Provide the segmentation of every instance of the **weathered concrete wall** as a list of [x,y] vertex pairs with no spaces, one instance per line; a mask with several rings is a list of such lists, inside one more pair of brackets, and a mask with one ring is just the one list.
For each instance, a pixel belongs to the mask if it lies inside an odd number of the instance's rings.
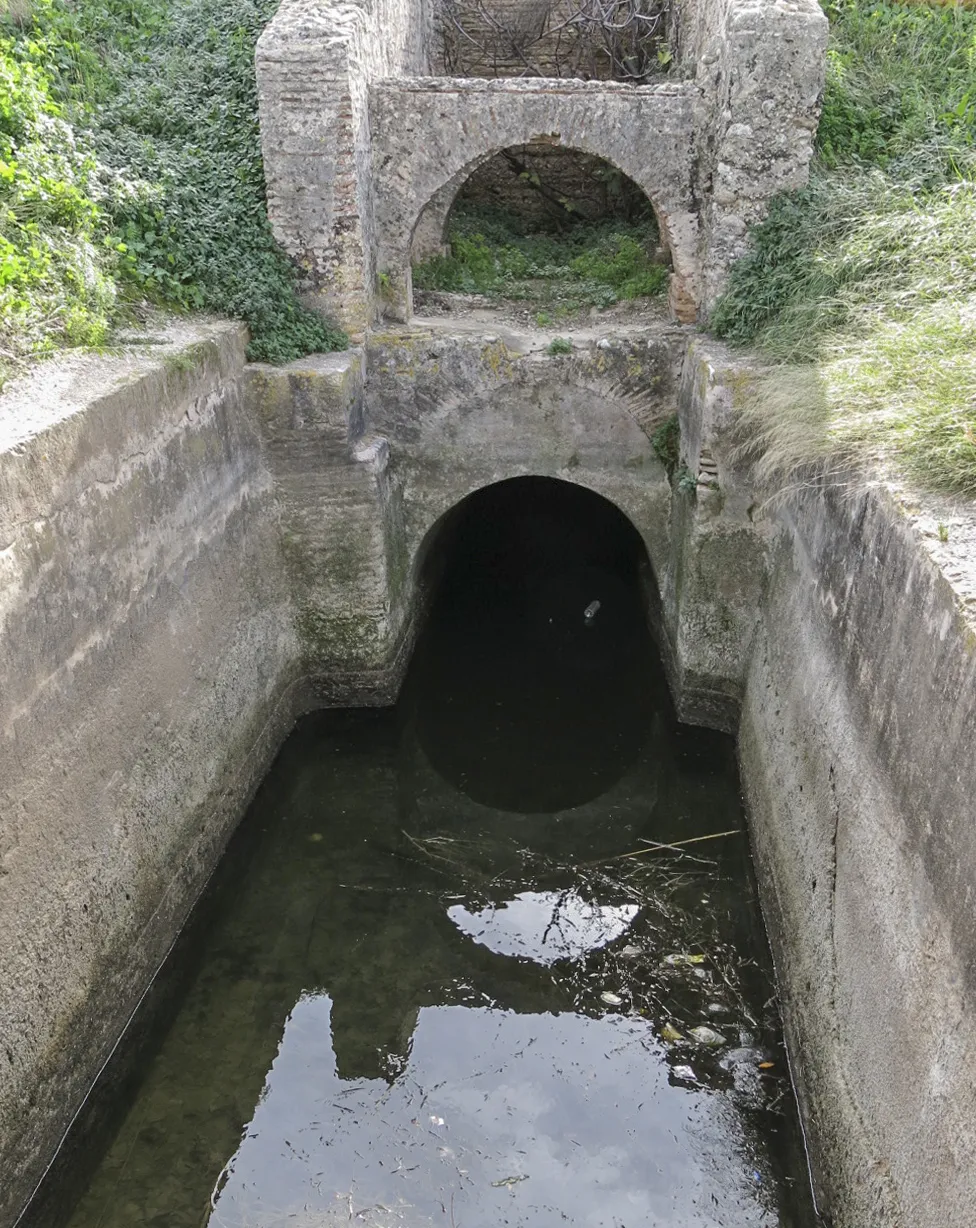
[[724,348],[696,339],[687,350],[677,402],[680,427],[680,453],[666,563],[660,570],[660,634],[665,664],[681,720],[735,732],[766,583],[770,526],[756,515],[756,499],[747,479],[734,462],[736,390],[748,377],[748,368],[731,360]]
[[822,1198],[840,1228],[969,1228],[976,1203],[976,914],[975,738],[976,642],[972,612],[964,607],[891,496],[881,487],[849,494],[810,491],[777,515],[782,529],[746,692],[740,737],[742,764],[768,921],[778,961],[787,1025],[821,1173]]
[[687,334],[679,328],[663,326],[656,332],[644,329],[636,335],[580,336],[572,354],[548,355],[545,336],[508,331],[487,337],[431,322],[429,327],[375,335],[370,345],[366,406],[367,437],[382,442],[388,454],[388,479],[392,492],[389,541],[399,580],[393,599],[400,626],[410,626],[424,602],[417,588],[426,547],[440,519],[470,493],[495,482],[524,475],[553,477],[580,484],[610,500],[632,521],[644,539],[653,566],[665,566],[671,489],[650,437],[673,409]]
[[0,399],[0,929],[0,1223],[9,1224],[167,950],[241,811],[296,713],[298,665],[287,584],[280,558],[272,479],[239,391],[245,339],[241,326],[221,324],[171,330],[168,343],[130,359],[88,359],[76,373],[42,368],[35,382]]
[[364,354],[358,350],[297,361],[284,368],[252,365],[245,372],[246,396],[261,427],[278,500],[282,548],[293,602],[303,670],[322,704],[365,705],[393,702],[398,688],[401,659],[401,627],[390,618],[396,579],[390,564],[391,499],[386,476],[385,447],[362,442]]
[[[976,829],[972,823],[976,591],[950,586],[951,544],[926,549],[908,513],[882,485],[845,493],[808,487],[791,502],[764,507],[735,453],[738,406],[753,373],[689,329],[666,324],[574,333],[571,354],[549,355],[545,335],[448,320],[374,335],[363,351],[307,359],[283,369],[244,365],[242,330],[218,323],[175,333],[149,357],[98,360],[95,381],[74,386],[55,371],[25,397],[0,400],[0,819],[0,1123],[0,1224],[9,1224],[170,943],[243,805],[298,710],[313,704],[387,702],[395,695],[424,603],[423,562],[438,525],[466,495],[490,483],[531,473],[579,483],[613,501],[642,533],[660,591],[661,642],[682,716],[737,731],[758,867],[781,982],[786,1022],[823,1197],[838,1228],[968,1228],[976,1198],[976,1017]],[[681,422],[680,468],[668,481],[650,438],[676,408]],[[976,541],[976,515],[950,518],[964,550]]]
[[700,341],[690,351],[681,390],[682,457],[698,481],[695,503],[676,497],[671,571],[665,577],[663,599],[680,705],[694,719],[711,719],[707,703],[697,710],[696,682],[711,675],[740,707],[739,748],[760,886],[778,971],[787,1032],[823,1204],[836,1228],[962,1228],[971,1224],[976,1200],[976,1012],[976,823],[976,764],[971,753],[976,727],[976,635],[972,557],[976,518],[971,508],[941,513],[961,542],[957,549],[923,537],[887,485],[854,478],[845,488],[800,484],[793,497],[764,508],[734,456],[737,407],[750,383],[750,371],[715,344]]

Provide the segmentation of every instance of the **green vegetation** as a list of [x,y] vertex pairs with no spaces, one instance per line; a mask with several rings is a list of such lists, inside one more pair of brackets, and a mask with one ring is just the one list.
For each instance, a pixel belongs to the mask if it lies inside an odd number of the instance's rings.
[[651,437],[652,449],[664,467],[669,477],[673,476],[678,469],[680,457],[680,427],[678,415],[674,414],[668,417],[653,433]]
[[568,354],[572,352],[573,347],[571,342],[568,338],[560,337],[555,337],[550,342],[547,348],[549,354],[554,356]]
[[614,219],[592,222],[574,218],[563,227],[527,226],[517,215],[496,207],[465,204],[456,206],[450,220],[451,256],[436,256],[414,268],[413,283],[419,289],[470,293],[538,303],[549,309],[536,317],[543,322],[564,318],[588,306],[606,307],[621,301],[660,294],[667,286],[667,271],[651,257],[658,237],[653,219],[631,222]]
[[16,23],[0,18],[0,365],[0,383],[27,358],[62,345],[102,345],[116,322],[131,317],[146,301],[177,309],[205,309],[245,319],[252,330],[251,357],[279,363],[309,351],[341,347],[346,339],[297,303],[292,266],[274,242],[265,214],[264,183],[259,149],[253,57],[255,39],[278,5],[273,0],[36,0],[31,15]]
[[940,489],[976,494],[976,9],[839,0],[825,6],[833,26],[824,105],[810,187],[775,201],[768,220],[753,232],[751,251],[734,267],[727,291],[711,319],[714,331],[734,342],[752,344],[779,366],[763,383],[748,410],[765,472],[780,475],[805,461],[844,465],[867,452],[895,462],[912,477]]

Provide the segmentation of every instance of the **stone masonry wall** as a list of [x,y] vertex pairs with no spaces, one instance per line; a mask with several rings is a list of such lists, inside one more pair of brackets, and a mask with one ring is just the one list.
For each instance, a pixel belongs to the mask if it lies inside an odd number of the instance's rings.
[[774,195],[803,186],[807,181],[823,90],[828,22],[816,0],[703,0],[691,8],[684,47],[686,70],[693,62],[698,93],[694,139],[698,161],[696,192],[700,205],[700,253],[699,312],[706,317],[720,294],[730,266],[745,251],[749,227],[762,220]]
[[368,89],[369,80],[383,76],[426,72],[433,39],[432,0],[365,0],[361,3],[325,3],[321,0],[285,0],[259,40],[256,55],[261,133],[270,218],[277,239],[297,263],[305,301],[357,335],[372,321],[375,274]]
[[558,83],[514,80],[484,81],[435,79],[381,82],[372,88],[378,257],[387,315],[402,320],[411,314],[410,263],[414,230],[427,204],[436,199],[443,214],[427,224],[442,231],[455,194],[470,174],[497,152],[545,135],[567,147],[608,159],[644,190],[654,207],[673,260],[671,300],[680,319],[694,314],[697,223],[692,194],[693,89],[676,85],[642,87],[573,81]]
[[708,315],[731,263],[744,249],[748,227],[763,217],[772,195],[805,183],[819,111],[828,23],[814,0],[685,0],[677,24],[681,57],[674,83],[636,88],[603,81],[421,78],[436,57],[434,12],[402,0],[386,0],[383,8],[309,0],[286,0],[258,44],[257,58],[262,134],[270,216],[276,235],[300,267],[305,300],[359,334],[383,312],[400,319],[410,314],[409,251],[419,220],[424,252],[443,242],[443,222],[466,176],[499,150],[557,132],[562,144],[608,160],[643,187],[654,204],[674,258],[671,305],[675,318],[686,321]]

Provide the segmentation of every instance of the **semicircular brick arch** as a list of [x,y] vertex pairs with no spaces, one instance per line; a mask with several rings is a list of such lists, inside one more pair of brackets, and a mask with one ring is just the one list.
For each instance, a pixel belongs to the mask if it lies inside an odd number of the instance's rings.
[[[451,210],[460,193],[471,178],[480,168],[504,151],[496,150],[479,155],[454,175],[438,190],[421,210],[415,223],[410,242],[410,256],[414,264],[432,255],[444,253],[448,221]],[[652,198],[644,192],[654,212],[663,241],[670,251],[670,233],[665,219],[661,217],[659,211]],[[558,147],[568,153],[585,152],[574,146],[562,146]],[[623,170],[606,158],[601,158],[603,164],[618,171]]]
[[371,91],[371,121],[377,257],[386,314],[406,320],[411,312],[410,260],[415,228],[441,225],[460,186],[480,165],[503,150],[545,137],[564,147],[600,157],[631,178],[647,194],[671,252],[673,268],[670,300],[674,314],[681,320],[693,320],[697,303],[698,219],[693,197],[693,89],[685,85],[633,86],[571,81],[555,83],[508,79],[496,81],[413,79],[378,82]]

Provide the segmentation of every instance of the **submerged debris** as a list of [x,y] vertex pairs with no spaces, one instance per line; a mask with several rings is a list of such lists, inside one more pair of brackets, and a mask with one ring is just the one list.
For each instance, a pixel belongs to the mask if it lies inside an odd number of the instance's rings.
[[514,1185],[529,1179],[528,1174],[520,1174],[507,1177],[500,1180],[494,1181],[491,1184],[493,1188],[507,1188],[511,1189]]
[[690,1029],[688,1034],[696,1043],[708,1047],[721,1047],[728,1043],[726,1037],[714,1030],[706,1026],[699,1026]]

